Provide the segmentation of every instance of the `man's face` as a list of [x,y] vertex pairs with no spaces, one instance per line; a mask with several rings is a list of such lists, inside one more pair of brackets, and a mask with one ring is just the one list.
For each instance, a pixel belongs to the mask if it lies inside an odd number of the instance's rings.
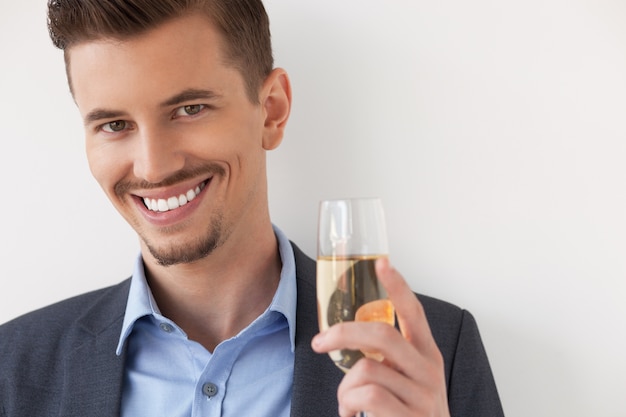
[[87,155],[92,173],[116,208],[140,236],[142,245],[160,263],[166,265],[197,260],[209,254],[232,236],[243,236],[258,224],[258,213],[266,213],[265,156],[263,145],[264,107],[251,102],[246,94],[245,85],[239,72],[224,63],[220,37],[205,17],[189,16],[168,23],[139,37],[124,41],[104,40],[81,43],[69,49],[69,71],[75,99],[85,123]]

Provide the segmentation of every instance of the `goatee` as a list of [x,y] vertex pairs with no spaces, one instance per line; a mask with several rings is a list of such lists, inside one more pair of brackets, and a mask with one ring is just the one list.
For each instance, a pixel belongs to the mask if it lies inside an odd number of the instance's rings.
[[221,217],[211,221],[207,231],[207,234],[195,241],[179,246],[174,246],[157,248],[145,239],[143,239],[148,249],[160,266],[170,266],[180,264],[191,263],[204,258],[211,254],[217,248],[223,243],[223,226]]

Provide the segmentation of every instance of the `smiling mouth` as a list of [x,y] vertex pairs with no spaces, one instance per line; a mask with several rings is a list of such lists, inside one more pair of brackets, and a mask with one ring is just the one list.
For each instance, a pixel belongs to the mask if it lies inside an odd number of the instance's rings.
[[148,210],[155,212],[165,212],[174,210],[185,205],[193,200],[203,190],[207,183],[207,181],[203,181],[202,183],[195,187],[195,189],[189,189],[186,193],[164,199],[157,199],[143,198],[144,204]]

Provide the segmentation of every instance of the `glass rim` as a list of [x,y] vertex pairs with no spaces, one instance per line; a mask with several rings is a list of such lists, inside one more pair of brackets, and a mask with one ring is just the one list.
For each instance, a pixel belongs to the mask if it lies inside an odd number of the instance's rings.
[[330,202],[349,201],[364,201],[383,200],[379,197],[375,197],[369,196],[371,197],[354,197],[336,198],[332,198],[324,199],[320,200],[320,203]]

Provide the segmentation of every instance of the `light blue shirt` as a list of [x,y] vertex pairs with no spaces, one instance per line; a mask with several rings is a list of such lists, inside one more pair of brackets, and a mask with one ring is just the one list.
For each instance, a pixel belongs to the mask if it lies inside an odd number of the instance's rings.
[[183,417],[239,417],[244,416],[267,417],[288,417],[290,413],[295,343],[296,292],[295,261],[292,247],[283,233],[274,226],[279,245],[282,267],[279,285],[270,306],[254,321],[236,336],[219,344],[212,353],[196,342],[188,339],[184,331],[160,313],[146,280],[141,256],[138,257],[133,275],[121,334],[117,350],[119,356],[123,350],[123,346],[127,343],[127,356],[124,378],[121,417],[153,416]]

